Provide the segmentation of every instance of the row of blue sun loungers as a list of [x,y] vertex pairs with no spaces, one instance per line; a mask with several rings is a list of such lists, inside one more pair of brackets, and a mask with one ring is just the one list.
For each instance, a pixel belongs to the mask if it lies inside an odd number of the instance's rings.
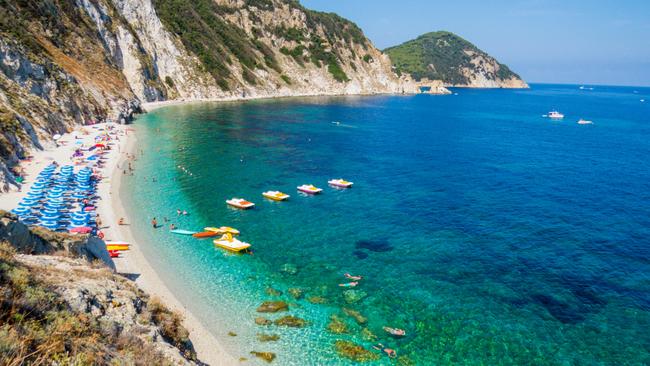
[[97,232],[95,207],[96,203],[96,181],[92,175],[92,170],[88,167],[80,169],[76,174],[72,165],[63,166],[57,170],[56,164],[51,164],[41,171],[27,193],[25,197],[12,212],[18,216],[20,221],[30,225],[36,225],[57,231],[84,232]]

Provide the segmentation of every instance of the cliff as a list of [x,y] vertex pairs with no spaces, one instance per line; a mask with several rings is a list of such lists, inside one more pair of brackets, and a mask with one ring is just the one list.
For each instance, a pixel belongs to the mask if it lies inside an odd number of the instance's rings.
[[399,72],[408,74],[418,81],[427,80],[441,80],[445,86],[486,88],[527,88],[528,86],[518,75],[489,55],[461,37],[449,32],[440,31],[425,34],[399,45],[384,50],[390,57]]
[[29,150],[50,144],[52,135],[70,130],[73,125],[105,120],[127,121],[143,102],[181,99],[194,100],[309,95],[395,93],[416,92],[415,84],[406,77],[399,78],[392,70],[389,58],[375,48],[355,24],[334,14],[309,11],[293,0],[53,0],[31,1],[9,0],[0,2],[0,181],[6,182],[0,189],[5,190],[15,182],[8,168],[27,156]]

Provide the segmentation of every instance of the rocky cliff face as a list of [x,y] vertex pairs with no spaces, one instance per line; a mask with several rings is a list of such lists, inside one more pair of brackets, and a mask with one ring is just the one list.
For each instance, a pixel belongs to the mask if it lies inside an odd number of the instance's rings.
[[425,34],[415,39],[385,50],[392,60],[399,71],[410,75],[417,80],[426,82],[440,80],[447,86],[485,88],[527,88],[528,86],[517,74],[511,71],[508,67],[464,39],[450,32],[440,31]]
[[336,15],[309,11],[293,0],[50,0],[34,1],[8,0],[0,3],[0,182],[15,183],[7,168],[26,156],[29,148],[39,148],[51,142],[51,135],[69,130],[73,125],[108,119],[125,122],[142,102],[176,99],[200,100],[205,99],[336,94],[408,93],[417,91],[414,83],[393,73],[389,59],[371,44],[356,25]]

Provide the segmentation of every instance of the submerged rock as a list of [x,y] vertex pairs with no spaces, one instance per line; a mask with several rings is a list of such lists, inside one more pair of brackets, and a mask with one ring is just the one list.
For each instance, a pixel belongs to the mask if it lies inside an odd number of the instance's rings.
[[267,295],[277,297],[282,295],[282,291],[275,289],[271,287],[269,287],[265,289],[265,291]]
[[368,258],[369,254],[365,252],[360,250],[356,250],[352,253],[359,259],[364,259]]
[[257,312],[266,313],[272,313],[289,310],[288,309],[288,305],[286,302],[282,301],[265,301],[257,308]]
[[367,323],[367,318],[365,317],[359,312],[355,310],[348,308],[343,307],[342,309],[344,313],[348,316],[353,318],[360,325]]
[[296,265],[295,264],[287,263],[281,267],[280,271],[287,274],[293,275],[297,274],[298,270]]
[[271,342],[276,341],[280,339],[280,336],[276,334],[267,334],[260,333],[256,335],[258,336],[257,337],[260,342]]
[[272,324],[272,321],[268,319],[262,317],[258,317],[256,318],[255,319],[255,323],[258,325],[266,326]]
[[324,298],[319,296],[312,296],[307,299],[310,303],[315,304],[323,304],[327,302],[328,301]]
[[302,298],[304,294],[304,290],[300,288],[290,288],[289,287],[288,292],[293,298],[297,300]]
[[395,248],[385,239],[377,239],[375,240],[360,240],[356,242],[355,247],[358,249],[364,249],[375,252],[386,252],[391,251]]
[[265,361],[270,363],[271,362],[275,359],[276,355],[275,353],[271,352],[263,352],[251,351],[250,353],[255,356]]
[[307,321],[298,317],[287,315],[272,322],[276,325],[281,326],[293,327],[298,328],[302,328],[306,326],[307,325]]
[[351,304],[359,302],[367,296],[366,292],[362,290],[347,290],[343,292],[343,296],[346,302]]
[[367,341],[372,342],[376,341],[378,338],[374,333],[367,328],[363,328],[361,332],[361,336],[363,340]]
[[327,326],[328,331],[335,334],[340,334],[349,333],[349,330],[347,324],[335,314],[334,314],[330,316],[330,321],[328,325]]
[[337,340],[335,343],[335,348],[338,354],[343,357],[350,359],[357,362],[364,362],[375,361],[380,359],[380,355],[366,349],[360,345],[349,341],[343,340]]

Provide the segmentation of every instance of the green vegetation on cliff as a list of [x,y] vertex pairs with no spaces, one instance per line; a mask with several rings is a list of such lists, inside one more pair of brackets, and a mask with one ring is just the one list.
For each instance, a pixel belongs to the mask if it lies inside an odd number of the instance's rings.
[[447,84],[456,85],[465,85],[469,83],[467,75],[462,72],[463,67],[476,72],[485,66],[481,61],[477,64],[472,62],[478,55],[496,66],[494,72],[485,72],[487,78],[506,80],[519,77],[505,65],[501,64],[466,40],[450,32],[441,31],[424,34],[415,39],[408,41],[400,45],[388,48],[383,51],[389,55],[398,72],[411,74],[416,81],[425,78],[432,80],[441,80]]

